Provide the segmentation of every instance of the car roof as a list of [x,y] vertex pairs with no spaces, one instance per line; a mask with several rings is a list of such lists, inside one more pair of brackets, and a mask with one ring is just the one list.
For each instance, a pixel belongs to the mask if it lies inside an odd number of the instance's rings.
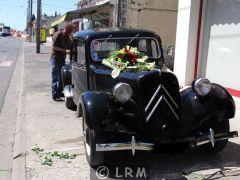
[[152,31],[140,29],[128,28],[101,28],[99,29],[93,29],[80,31],[75,33],[74,36],[76,38],[83,37],[81,38],[92,40],[90,39],[102,38],[106,38],[110,36],[111,34],[111,38],[118,37],[133,37],[137,35],[140,37],[153,37],[158,38],[158,35]]

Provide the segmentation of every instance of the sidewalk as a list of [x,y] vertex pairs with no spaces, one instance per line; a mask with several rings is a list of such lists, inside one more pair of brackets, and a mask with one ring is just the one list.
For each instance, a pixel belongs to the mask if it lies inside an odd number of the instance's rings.
[[[51,100],[50,91],[50,64],[49,60],[50,54],[50,47],[45,45],[41,47],[41,54],[35,54],[35,44],[29,43],[25,43],[24,50],[25,58],[24,65],[24,80],[23,84],[22,109],[23,124],[25,125],[26,149],[26,163],[25,161],[27,179],[36,180],[40,179],[49,180],[74,180],[89,179],[94,177],[95,173],[89,166],[86,161],[81,132],[81,120],[75,118],[75,112],[69,110],[65,108],[64,102],[55,102]],[[210,177],[224,179],[239,179],[240,167],[240,137],[230,141],[226,149],[222,152],[215,156],[214,155],[190,149],[178,154],[165,154],[145,152],[137,152],[133,158],[130,151],[125,153],[121,152],[112,153],[108,153],[110,161],[107,167],[113,167],[117,166],[126,167],[131,165],[135,167],[141,166],[148,167],[150,179],[204,179]],[[31,150],[36,144],[46,152],[53,151],[73,153],[79,154],[76,159],[68,160],[53,158],[53,166],[42,165],[39,156]],[[236,118],[230,121],[232,129],[240,131],[240,101],[236,98],[237,111]]]
[[[35,54],[35,44],[30,43],[26,43],[24,48],[25,58],[25,67],[24,90],[25,98],[24,96],[23,104],[25,112],[26,132],[26,173],[27,179],[54,179],[58,180],[63,179],[75,180],[84,179],[89,179],[89,167],[86,161],[82,140],[80,119],[76,119],[75,112],[69,110],[65,108],[64,102],[55,102],[51,100],[50,89],[50,64],[49,60],[50,54],[50,48],[46,46],[41,46],[41,54]],[[73,153],[81,154],[75,158],[77,159],[69,160],[62,160],[53,158],[53,166],[42,165],[39,158],[40,157],[30,150],[37,145],[36,144],[46,152],[53,151]]]

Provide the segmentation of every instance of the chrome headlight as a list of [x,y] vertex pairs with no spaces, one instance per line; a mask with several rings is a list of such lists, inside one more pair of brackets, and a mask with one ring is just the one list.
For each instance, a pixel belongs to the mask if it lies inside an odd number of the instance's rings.
[[212,85],[210,81],[208,79],[204,78],[199,78],[201,79],[198,79],[194,81],[192,86],[193,90],[196,94],[200,96],[204,96],[208,95],[212,87]]
[[132,89],[129,84],[125,83],[119,83],[115,85],[113,90],[113,94],[118,101],[122,103],[127,102],[131,97],[133,92]]

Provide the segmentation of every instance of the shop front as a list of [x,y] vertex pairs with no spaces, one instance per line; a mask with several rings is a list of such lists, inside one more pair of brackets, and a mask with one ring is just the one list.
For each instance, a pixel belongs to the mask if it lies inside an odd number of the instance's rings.
[[81,1],[81,3],[78,3],[77,10],[71,11],[68,12],[61,17],[59,19],[52,23],[52,27],[57,26],[61,28],[59,29],[63,28],[66,23],[71,23],[75,24],[77,32],[79,30],[81,30],[93,28],[97,28],[112,27],[113,19],[112,20],[113,15],[114,7],[109,0],[105,0],[99,1],[101,0],[97,0],[95,1],[91,1],[91,3],[87,1]]
[[225,0],[180,0],[179,3],[176,45],[174,72],[179,76],[181,85],[189,85],[192,80],[197,77],[204,77],[208,78],[213,82],[218,83],[226,87],[231,94],[240,98],[240,48],[239,44],[240,40],[240,1],[236,0],[227,1]]

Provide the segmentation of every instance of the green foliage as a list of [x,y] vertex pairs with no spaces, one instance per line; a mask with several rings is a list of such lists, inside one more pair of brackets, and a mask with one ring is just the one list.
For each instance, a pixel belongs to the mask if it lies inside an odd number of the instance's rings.
[[41,148],[37,145],[35,145],[35,147],[31,149],[31,150],[37,154],[39,154],[39,153],[44,151],[45,150]]
[[120,72],[125,70],[132,71],[149,71],[154,69],[155,67],[155,62],[148,62],[148,56],[139,52],[137,48],[136,47],[132,47],[128,46],[121,50],[113,53],[107,58],[105,59],[103,59],[102,64],[103,64],[113,69],[113,73],[112,74],[113,78],[116,78],[119,74]]
[[[41,165],[45,165],[52,166],[53,164],[53,158],[64,159],[74,159],[79,155],[74,153],[73,154],[66,152],[65,153],[63,152],[53,151],[55,152],[47,152],[43,153],[44,149],[41,148],[36,145],[35,147],[31,149],[31,150],[37,154],[41,161]],[[71,161],[68,161],[68,163],[71,163]]]

